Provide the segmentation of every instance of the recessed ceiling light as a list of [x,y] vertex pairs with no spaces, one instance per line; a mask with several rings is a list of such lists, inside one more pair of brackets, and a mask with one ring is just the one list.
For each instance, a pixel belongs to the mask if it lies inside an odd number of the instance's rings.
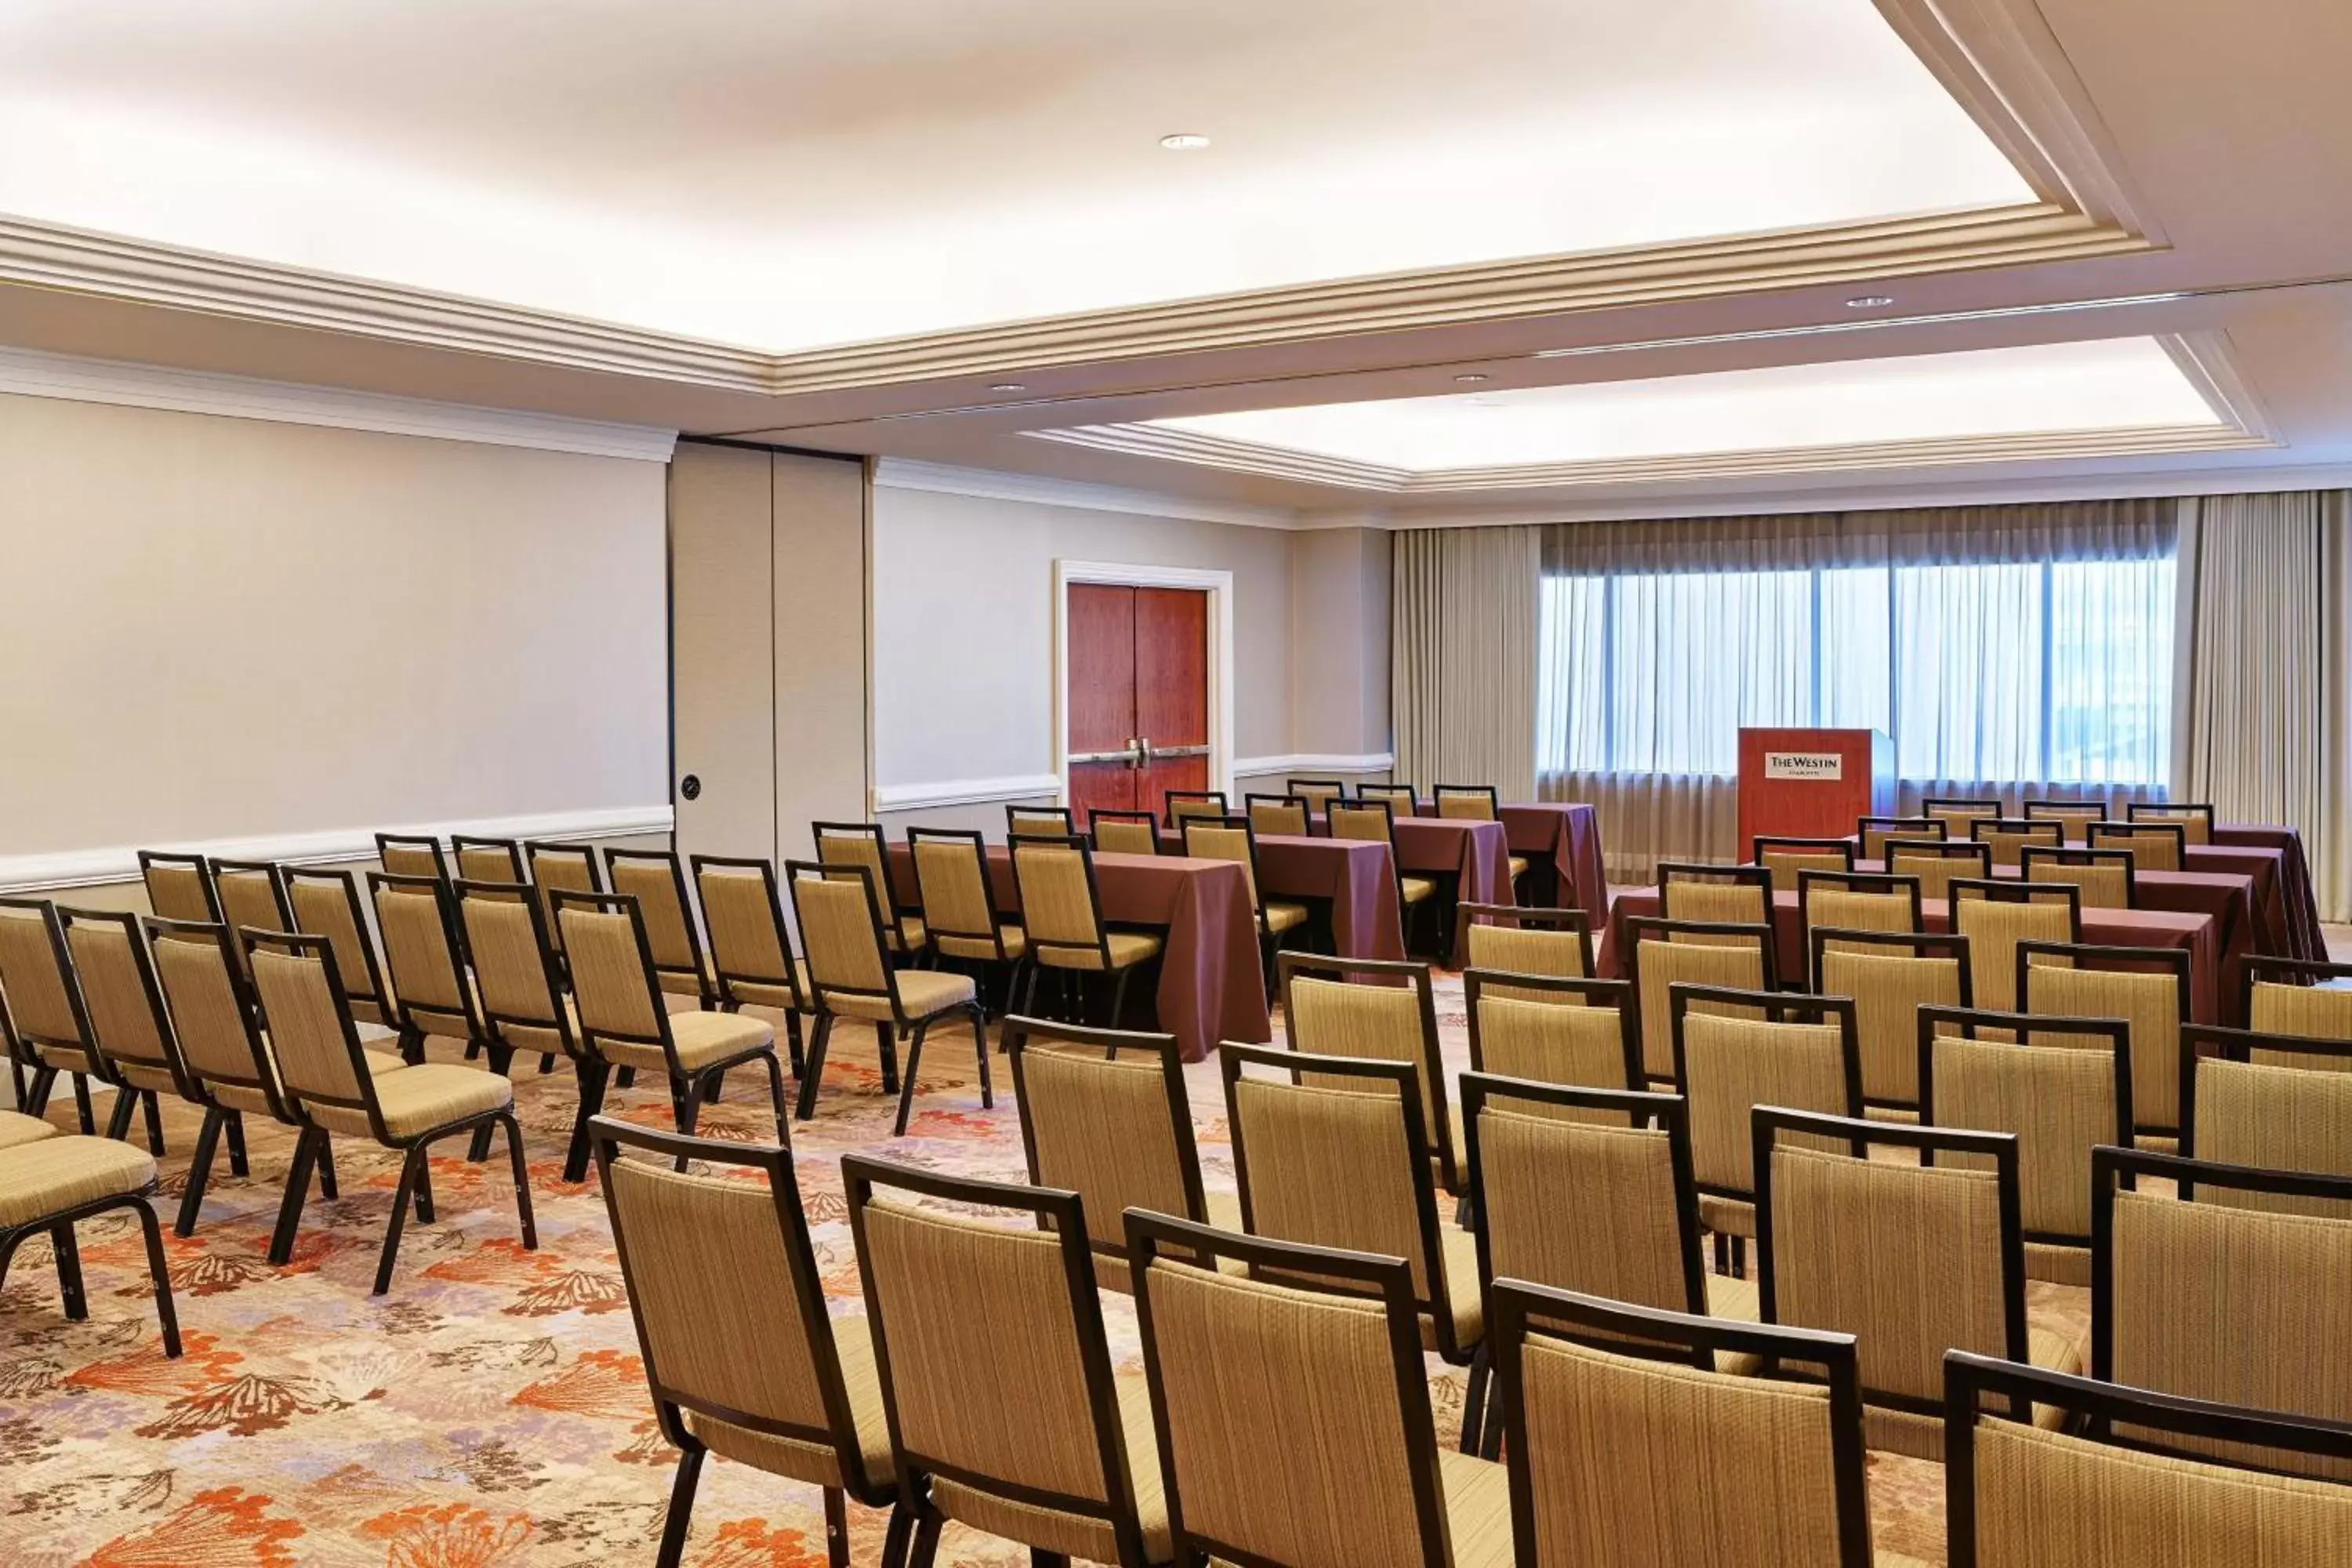
[[1475,384],[1486,382],[1489,378],[1486,374],[1459,374],[1453,378],[1455,382],[1461,384]]
[[1851,298],[1844,301],[1847,307],[1853,309],[1874,309],[1886,307],[1895,303],[1893,297],[1883,295],[1864,295]]
[[1197,133],[1173,133],[1160,137],[1159,144],[1164,149],[1173,151],[1189,151],[1203,149],[1211,144],[1209,136]]
[[991,384],[988,390],[994,393],[1006,394],[1024,392],[1027,390],[1026,384],[1014,382]]

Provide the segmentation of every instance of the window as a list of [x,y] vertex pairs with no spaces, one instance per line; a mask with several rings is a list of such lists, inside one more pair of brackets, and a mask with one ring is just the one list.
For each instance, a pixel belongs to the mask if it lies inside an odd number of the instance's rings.
[[2161,783],[2169,772],[2175,562],[2168,554],[2129,559],[1833,566],[1793,570],[1549,575],[1542,585],[1538,760],[1543,772],[1728,775],[1736,772],[1737,731],[1743,725],[1878,727],[1894,736],[1898,773],[1910,781],[2143,786]]

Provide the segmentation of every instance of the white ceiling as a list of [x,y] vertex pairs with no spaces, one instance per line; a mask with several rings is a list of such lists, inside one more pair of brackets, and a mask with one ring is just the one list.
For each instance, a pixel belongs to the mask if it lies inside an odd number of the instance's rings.
[[[2027,184],[1865,0],[1654,0],[1604,5],[1546,0],[1200,0],[1148,5],[1043,0],[14,0],[0,8],[0,212],[780,351],[1364,275],[2031,201]],[[1207,150],[1174,154],[1157,145],[1165,132],[1208,133]]]

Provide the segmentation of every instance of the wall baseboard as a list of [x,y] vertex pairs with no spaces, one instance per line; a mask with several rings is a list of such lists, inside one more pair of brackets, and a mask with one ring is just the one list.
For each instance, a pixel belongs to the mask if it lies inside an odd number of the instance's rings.
[[377,830],[446,838],[454,834],[493,837],[581,839],[671,832],[675,822],[673,807],[666,805],[552,813],[496,818],[410,824],[203,841],[169,841],[0,858],[0,892],[21,892],[138,881],[137,851],[142,847],[228,858],[315,864],[374,859]]
[[1344,774],[1387,772],[1393,767],[1394,759],[1391,752],[1355,755],[1324,754],[1282,755],[1236,760],[1232,772],[1237,776],[1259,776],[1280,773],[1311,776],[1321,773]]
[[1052,773],[996,778],[940,781],[903,784],[877,785],[872,792],[872,809],[877,813],[931,807],[971,805],[1057,796],[1061,787],[1060,778]]

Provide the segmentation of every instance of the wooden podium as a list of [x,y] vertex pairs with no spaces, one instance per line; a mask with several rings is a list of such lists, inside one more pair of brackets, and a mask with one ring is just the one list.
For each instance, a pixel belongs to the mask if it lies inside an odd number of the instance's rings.
[[1859,816],[1893,815],[1897,798],[1892,740],[1884,731],[1865,729],[1744,728],[1739,732],[1738,801],[1738,857],[1748,859],[1755,837],[1840,837],[1854,833]]

